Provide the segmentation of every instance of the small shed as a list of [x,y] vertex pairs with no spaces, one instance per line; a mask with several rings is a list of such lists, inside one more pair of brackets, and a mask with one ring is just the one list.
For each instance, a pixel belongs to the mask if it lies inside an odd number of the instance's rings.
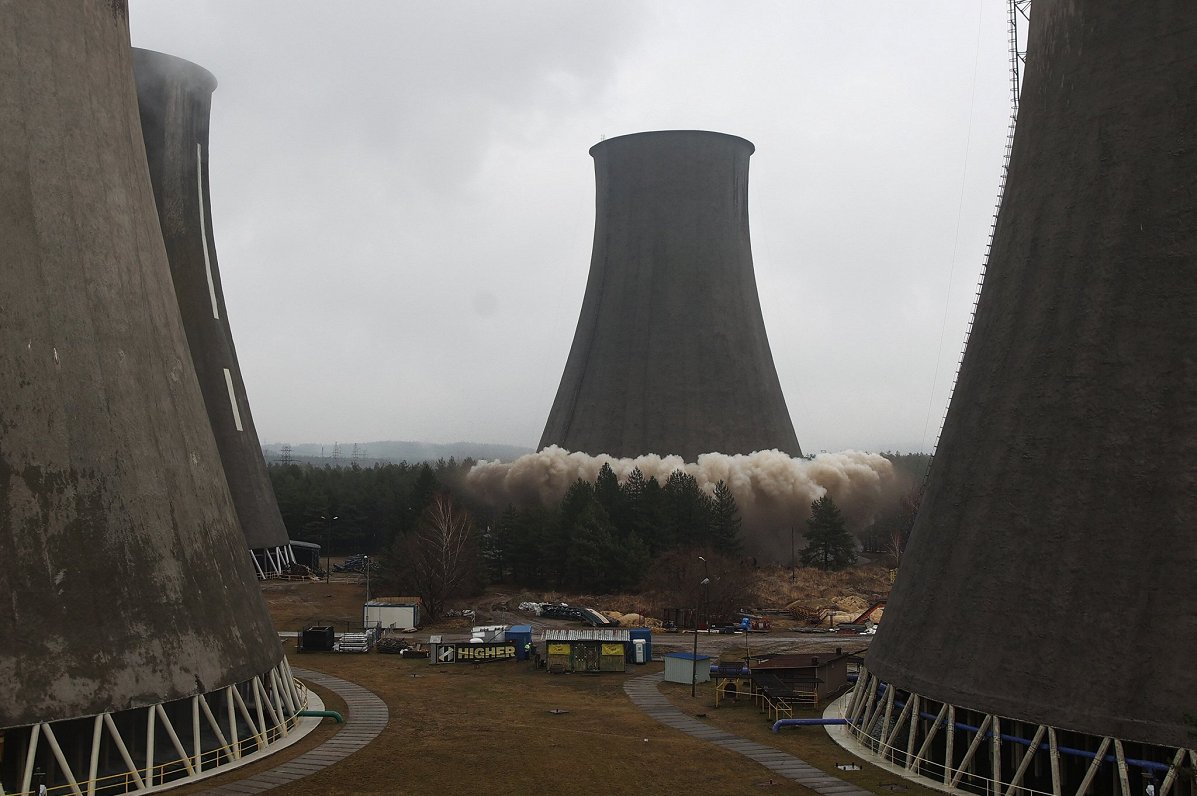
[[856,653],[845,653],[842,648],[836,648],[834,654],[810,655],[787,654],[758,659],[751,664],[752,677],[756,686],[767,693],[771,692],[797,704],[817,707],[844,690],[848,684],[849,663]]
[[685,684],[708,682],[710,678],[710,666],[711,656],[689,652],[671,652],[664,656],[665,665],[664,678],[666,682]]
[[398,629],[402,630],[416,628],[420,626],[420,597],[384,597],[371,600],[363,605],[363,626],[372,627],[379,625],[384,629]]
[[629,630],[602,628],[589,630],[545,630],[542,636],[546,652],[547,667],[550,672],[623,672],[630,640]]

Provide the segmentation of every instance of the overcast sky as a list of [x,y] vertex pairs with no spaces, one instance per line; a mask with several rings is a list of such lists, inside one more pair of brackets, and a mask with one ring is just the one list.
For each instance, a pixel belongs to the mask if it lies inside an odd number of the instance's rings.
[[131,0],[132,44],[187,58],[215,73],[210,155],[213,227],[228,310],[258,432],[264,443],[400,439],[538,444],[568,354],[589,268],[594,218],[594,165],[586,150],[604,137],[658,129],[705,129],[743,136],[757,145],[750,167],[750,221],[756,275],[772,351],[800,443],[806,451],[928,449],[935,441],[966,329],[996,197],[1010,105],[1006,4],[1000,0],[939,0],[935,2],[514,2],[283,2]]

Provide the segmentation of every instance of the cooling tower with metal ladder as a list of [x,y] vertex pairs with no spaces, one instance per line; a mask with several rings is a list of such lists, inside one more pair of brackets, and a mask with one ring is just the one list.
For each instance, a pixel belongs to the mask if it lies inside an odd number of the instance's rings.
[[539,447],[556,445],[567,450],[624,457],[676,454],[694,462],[701,453],[745,454],[775,448],[796,457],[801,453],[771,354],[758,295],[750,246],[748,216],[748,164],[755,147],[744,138],[705,131],[662,131],[627,135],[605,140],[591,148],[596,177],[596,218],[591,267],[574,340]]
[[237,358],[221,282],[213,236],[209,192],[208,145],[211,98],[218,82],[208,71],[195,64],[167,54],[134,48],[133,59],[142,129],[158,215],[187,340],[238,517],[258,576],[264,578],[288,573],[295,560],[265,464]]
[[192,778],[270,749],[293,728],[305,694],[292,678],[254,578],[188,350],[154,205],[136,106],[125,5],[111,0],[43,0],[0,5],[0,26],[7,42],[0,55],[0,238],[4,246],[0,285],[0,588],[6,606],[0,620],[0,788],[1,792],[116,793]]
[[1150,782],[1159,796],[1193,795],[1197,751],[1197,340],[1197,4],[1179,3],[1034,1],[1031,13],[1027,61],[1007,184],[971,335],[918,516],[887,611],[847,710],[855,737],[890,761],[952,789],[977,793],[1142,794]]

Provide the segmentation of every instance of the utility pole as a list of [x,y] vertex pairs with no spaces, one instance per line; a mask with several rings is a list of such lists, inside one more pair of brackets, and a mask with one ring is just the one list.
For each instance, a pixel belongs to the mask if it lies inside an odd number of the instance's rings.
[[325,570],[325,583],[330,582],[331,568],[330,558],[331,552],[332,522],[338,519],[338,516],[327,516],[332,513],[328,511],[328,515],[322,513],[321,518],[327,521],[326,539],[325,558],[326,569]]

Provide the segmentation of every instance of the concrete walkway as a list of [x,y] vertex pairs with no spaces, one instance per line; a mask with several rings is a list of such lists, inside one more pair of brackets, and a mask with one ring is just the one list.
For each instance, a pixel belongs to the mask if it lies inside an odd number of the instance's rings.
[[260,793],[311,775],[342,760],[365,746],[381,733],[389,719],[389,712],[385,703],[372,692],[356,684],[326,674],[294,667],[293,674],[300,679],[330,690],[346,701],[348,714],[344,727],[324,743],[267,771],[217,787],[202,791],[198,796],[237,796]]
[[798,783],[825,796],[874,796],[871,792],[826,773],[796,757],[772,747],[757,743],[726,732],[686,714],[674,706],[659,692],[658,685],[663,679],[663,672],[635,678],[626,682],[624,688],[634,704],[651,717],[666,725],[730,751],[744,755],[784,778]]

